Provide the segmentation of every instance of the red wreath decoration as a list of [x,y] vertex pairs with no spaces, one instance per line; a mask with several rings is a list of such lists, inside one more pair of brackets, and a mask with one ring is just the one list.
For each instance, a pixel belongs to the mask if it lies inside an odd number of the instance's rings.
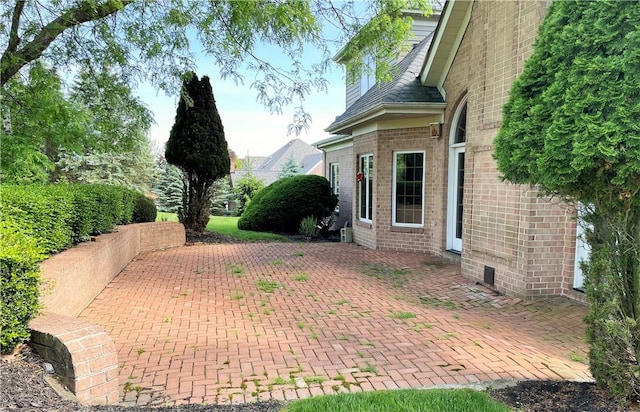
[[358,182],[362,182],[364,178],[364,174],[362,172],[358,172],[356,176]]

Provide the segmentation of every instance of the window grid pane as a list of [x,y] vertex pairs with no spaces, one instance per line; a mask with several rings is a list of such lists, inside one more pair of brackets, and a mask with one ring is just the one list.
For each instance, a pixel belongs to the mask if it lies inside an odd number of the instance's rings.
[[339,164],[337,163],[331,163],[330,166],[330,182],[332,193],[336,195],[339,195]]
[[363,174],[362,179],[359,183],[359,218],[363,220],[371,221],[373,213],[373,155],[364,155],[360,157],[359,167],[359,171]]
[[466,140],[466,123],[467,107],[466,102],[459,115],[458,121],[456,125],[455,138],[454,143],[464,143]]
[[424,164],[424,153],[398,153],[395,158],[396,162],[395,166],[396,170],[395,177],[395,223],[421,225],[423,221],[423,186]]

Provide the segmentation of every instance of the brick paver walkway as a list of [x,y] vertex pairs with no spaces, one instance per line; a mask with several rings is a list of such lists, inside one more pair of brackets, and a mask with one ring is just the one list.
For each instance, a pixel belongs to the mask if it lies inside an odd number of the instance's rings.
[[586,362],[583,319],[587,308],[565,299],[525,302],[496,295],[458,274],[459,268],[424,254],[372,251],[353,244],[331,243],[257,243],[196,245],[139,255],[80,316],[104,327],[116,343],[120,366],[120,384],[123,404],[158,405],[190,403],[237,403],[271,399],[293,399],[326,393],[401,388],[418,388],[446,384],[463,384],[502,379],[591,379]]

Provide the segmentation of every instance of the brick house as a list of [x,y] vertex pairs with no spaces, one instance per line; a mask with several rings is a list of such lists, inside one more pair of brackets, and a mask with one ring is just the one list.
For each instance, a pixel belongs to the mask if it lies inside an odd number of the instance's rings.
[[576,262],[587,252],[578,240],[574,210],[556,200],[540,197],[535,188],[502,182],[493,157],[493,140],[498,131],[502,113],[512,82],[522,70],[548,5],[549,1],[487,1],[448,0],[434,17],[438,25],[413,41],[413,49],[399,61],[397,73],[391,82],[375,86],[353,98],[359,84],[347,85],[347,109],[325,130],[334,136],[314,144],[324,152],[325,174],[334,185],[339,185],[341,222],[350,221],[354,242],[373,249],[429,252],[460,263],[462,274],[510,295],[525,297],[565,295],[581,300],[582,275]]

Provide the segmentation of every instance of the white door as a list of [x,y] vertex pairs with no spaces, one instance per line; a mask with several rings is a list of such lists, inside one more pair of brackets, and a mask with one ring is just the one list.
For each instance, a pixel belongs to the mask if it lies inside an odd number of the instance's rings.
[[448,233],[450,241],[449,249],[454,251],[461,252],[462,248],[463,211],[464,179],[465,149],[464,145],[452,148],[450,160],[452,164],[449,183],[449,194]]
[[450,134],[448,186],[447,213],[447,237],[446,246],[448,250],[461,253],[462,252],[464,189],[465,148],[466,136],[466,122],[467,104],[464,100],[459,106],[454,115]]

